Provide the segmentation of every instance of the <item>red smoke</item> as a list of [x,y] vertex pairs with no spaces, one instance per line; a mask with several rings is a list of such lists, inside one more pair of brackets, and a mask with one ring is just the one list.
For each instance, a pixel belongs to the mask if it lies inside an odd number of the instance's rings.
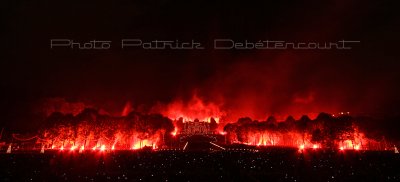
[[37,111],[42,113],[46,116],[48,116],[55,112],[65,113],[69,113],[75,115],[79,114],[81,112],[86,108],[91,106],[86,105],[82,102],[69,102],[65,99],[56,97],[57,98],[47,98],[37,105],[35,107]]
[[210,102],[206,103],[202,100],[195,94],[190,100],[186,102],[182,100],[176,100],[168,104],[164,105],[159,105],[152,109],[168,117],[173,120],[177,120],[181,118],[183,119],[183,122],[189,121],[193,121],[196,119],[206,122],[210,122],[213,117],[218,124],[220,119],[226,116],[226,113],[222,110],[220,105]]

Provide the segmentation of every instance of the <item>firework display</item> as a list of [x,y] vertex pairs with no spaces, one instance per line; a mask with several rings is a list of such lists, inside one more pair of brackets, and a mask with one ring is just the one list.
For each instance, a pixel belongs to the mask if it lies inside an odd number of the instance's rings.
[[0,71],[0,181],[241,181],[400,181],[400,98],[399,23],[398,2],[387,0],[328,0],[324,1],[316,0],[301,2],[267,0],[243,1],[187,1],[165,0],[137,1],[83,0],[42,0],[26,1],[5,0],[0,7],[2,29]]

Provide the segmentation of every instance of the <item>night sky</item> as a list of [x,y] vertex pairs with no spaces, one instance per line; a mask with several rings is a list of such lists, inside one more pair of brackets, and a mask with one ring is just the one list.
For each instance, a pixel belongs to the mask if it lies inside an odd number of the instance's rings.
[[[7,128],[24,129],[39,125],[44,116],[44,110],[56,101],[97,108],[112,115],[119,115],[128,101],[139,111],[148,111],[158,104],[167,104],[175,100],[189,101],[195,94],[207,103],[211,102],[221,106],[227,113],[229,119],[247,116],[257,119],[264,119],[269,115],[299,115],[308,113],[349,111],[353,113],[369,115],[399,115],[398,106],[400,99],[400,62],[398,54],[400,25],[397,7],[393,1],[309,1],[305,3],[285,1],[217,1],[213,2],[156,0],[146,1],[52,1],[48,0],[22,1],[6,0],[1,4],[2,38],[2,49],[0,66],[1,82],[1,119],[0,124]],[[273,40],[326,42],[344,40],[354,40],[361,41],[350,50],[217,50],[212,49],[213,39],[222,38],[237,40]],[[193,39],[203,43],[206,50],[163,50],[121,49],[118,42],[124,38],[138,38],[144,40],[172,40],[189,41]],[[93,40],[109,40],[113,42],[110,50],[92,50],[50,49],[50,40],[60,38],[86,42]]]

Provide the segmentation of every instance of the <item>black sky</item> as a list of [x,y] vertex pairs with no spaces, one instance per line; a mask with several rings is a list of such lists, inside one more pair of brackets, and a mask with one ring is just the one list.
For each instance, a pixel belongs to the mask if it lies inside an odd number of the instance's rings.
[[[246,115],[257,118],[270,114],[347,111],[362,113],[375,113],[398,114],[400,69],[398,52],[399,32],[399,18],[394,1],[310,1],[306,3],[283,1],[247,1],[243,2],[225,1],[206,2],[202,1],[171,1],[167,0],[139,1],[52,1],[48,0],[28,1],[10,1],[2,1],[2,57],[0,65],[2,98],[0,104],[3,125],[7,127],[23,128],[35,125],[40,119],[33,119],[41,102],[48,98],[64,98],[69,102],[82,102],[113,113],[119,112],[128,100],[136,106],[150,108],[158,102],[167,103],[177,98],[188,99],[196,92],[206,101],[219,103],[235,117]],[[362,41],[351,50],[310,50],[296,51],[292,50],[266,51],[217,51],[212,49],[185,51],[163,50],[120,50],[117,42],[122,38],[140,38],[144,40],[160,39],[189,41],[194,39],[210,45],[215,38],[259,40],[318,41],[357,40]],[[54,49],[48,47],[51,38],[67,38],[79,41],[102,40],[111,40],[117,43],[111,50],[89,50],[85,51]]]

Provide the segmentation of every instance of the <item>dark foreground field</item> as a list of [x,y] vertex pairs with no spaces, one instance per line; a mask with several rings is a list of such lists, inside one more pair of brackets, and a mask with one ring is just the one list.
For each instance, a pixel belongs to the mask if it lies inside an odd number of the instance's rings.
[[119,151],[115,152],[88,152],[83,154],[67,151],[46,151],[45,155],[38,152],[27,154],[29,153],[0,154],[0,181],[400,181],[400,155],[388,152],[339,151],[335,152],[307,150],[303,154],[296,150],[284,149],[271,149],[259,152],[239,151],[197,152],[168,151],[148,152]]

